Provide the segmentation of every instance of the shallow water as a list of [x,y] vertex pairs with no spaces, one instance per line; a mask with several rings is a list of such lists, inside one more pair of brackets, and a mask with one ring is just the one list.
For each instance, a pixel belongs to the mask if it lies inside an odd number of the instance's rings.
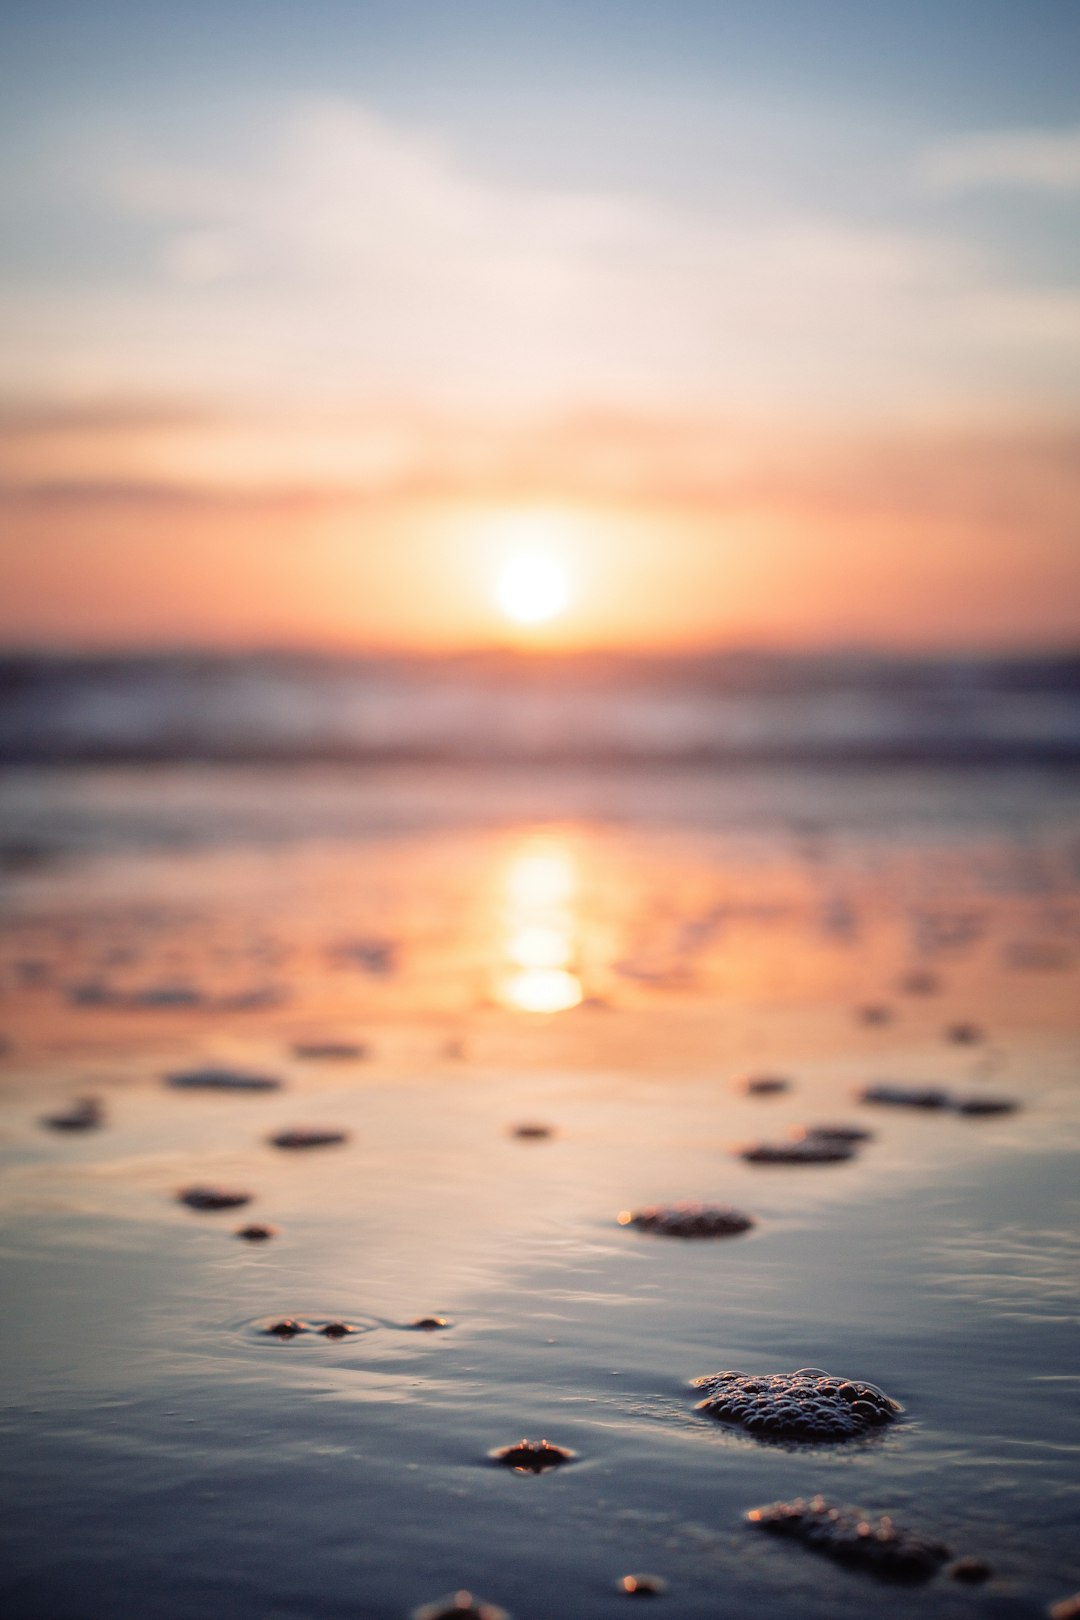
[[[622,1613],[619,1576],[647,1569],[667,1578],[664,1613],[832,1617],[863,1601],[897,1615],[1035,1614],[1080,1584],[1076,1547],[1078,1254],[1080,779],[1031,773],[620,773],[171,771],[11,774],[0,788],[8,860],[2,952],[3,1352],[7,1395],[0,1460],[9,1544],[0,1581],[6,1615],[76,1620],[136,1609],[158,1616],[394,1616],[463,1585],[527,1617]],[[905,1407],[900,1422],[839,1447],[769,1446],[698,1415],[690,1379],[726,1368],[772,1373],[809,1365],[878,1384]],[[745,1526],[749,1507],[816,1492],[930,1533],[994,1566],[987,1585],[888,1586]],[[851,1162],[800,1167],[744,1164],[736,1149],[804,1124],[859,1123],[876,1134]],[[618,1226],[619,1211],[683,1198],[735,1205],[758,1223],[740,1237],[686,1242]],[[1013,1096],[1018,1112],[984,1118],[856,1103],[857,1089],[878,1079]],[[164,1086],[164,1073],[205,1061],[281,1074],[280,1093],[184,1093]],[[525,1436],[572,1448],[576,1461],[534,1478],[495,1467],[487,1453]],[[87,1092],[105,1101],[101,1130],[54,1133],[39,1116]],[[196,1181],[251,1189],[245,1209],[198,1215],[175,1200]],[[278,1129],[307,1124],[344,1127],[346,1144],[286,1153],[267,1143]],[[352,1322],[355,1336],[278,1339],[260,1330],[285,1316]],[[362,1041],[367,1059],[301,1059],[294,1044]],[[790,1076],[787,1094],[747,1097],[735,1082],[755,1070]],[[897,986],[912,967],[937,975],[938,993],[913,996]],[[256,1246],[231,1236],[248,1219],[274,1223],[280,1235]],[[985,1032],[973,1046],[945,1039],[961,1019]],[[880,1027],[856,1020],[866,1002],[891,1009]],[[546,1140],[515,1137],[522,1121],[551,1124]],[[451,1319],[441,1333],[410,1328],[431,1313]]]

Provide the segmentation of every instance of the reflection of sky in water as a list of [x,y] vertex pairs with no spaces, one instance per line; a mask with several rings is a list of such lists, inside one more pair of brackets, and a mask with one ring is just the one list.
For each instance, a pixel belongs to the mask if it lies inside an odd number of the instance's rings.
[[[201,777],[40,779],[19,789],[21,826],[83,828],[96,855],[11,874],[0,971],[9,1099],[2,1111],[6,1382],[15,1398],[3,1423],[0,1481],[22,1547],[0,1577],[6,1616],[123,1612],[132,1592],[160,1620],[188,1620],[229,1582],[230,1615],[398,1613],[467,1579],[517,1613],[616,1614],[620,1570],[662,1568],[686,1620],[713,1617],[721,1585],[732,1614],[827,1620],[849,1612],[861,1576],[739,1532],[748,1506],[814,1489],[897,1515],[994,1564],[1000,1593],[1032,1615],[1078,1584],[1068,1512],[1076,1468],[1067,1430],[1075,1381],[1076,970],[1075,782],[1010,778],[846,777],[839,786],[793,772],[742,783],[710,778],[714,822],[678,830],[693,778],[644,826],[563,806],[557,819],[501,776],[459,792],[460,827],[344,837],[346,788],[357,779]],[[689,1378],[727,1366],[775,1372],[809,1364],[880,1383],[907,1408],[895,1432],[852,1453],[796,1455],[706,1423],[694,1410]],[[979,1090],[982,1067],[1022,1109],[996,1120],[860,1107],[853,1093],[877,1077]],[[875,1137],[846,1165],[765,1170],[735,1157],[738,1144],[827,1121],[868,1125]],[[619,1227],[619,1212],[682,1199],[729,1203],[758,1222],[738,1241],[689,1244]],[[210,998],[197,1006],[110,1007],[68,1001],[67,986],[97,974],[121,989],[183,972]],[[214,1058],[282,1073],[284,1090],[264,1095],[186,1094],[160,1084],[161,1072]],[[176,1204],[175,1189],[200,1180],[244,1187],[279,1236],[254,1248],[231,1236],[244,1217],[199,1215]],[[365,812],[380,830],[454,807],[421,776],[365,779]],[[487,1464],[487,1451],[527,1435],[574,1448],[581,1463],[548,1481],[513,1480]],[[888,1620],[948,1620],[960,1599],[945,1582],[882,1593]],[[103,1095],[106,1126],[83,1136],[42,1131],[37,1118],[83,1088]],[[336,1344],[312,1333],[282,1344],[252,1326],[282,1316],[347,1319],[372,1329]],[[327,1123],[350,1137],[326,1153],[280,1154],[266,1140],[281,1127]],[[225,1014],[214,997],[270,976],[290,993],[280,1005]],[[363,1063],[309,1063],[292,1055],[299,1039],[351,1039],[370,1048]],[[182,850],[158,837],[131,845],[132,806],[151,830],[187,822],[225,831]],[[790,1093],[761,1100],[730,1084],[756,1067],[793,1076]],[[374,971],[340,942],[393,943],[393,970]],[[932,997],[897,988],[929,952],[941,987]],[[838,893],[859,919],[858,940],[821,924]],[[972,1051],[942,1038],[958,1019],[984,1023],[988,1041]],[[880,997],[895,1015],[881,1028],[857,1022],[854,1007]],[[549,1138],[525,1144],[509,1128],[520,1119],[550,1122]],[[407,1324],[432,1312],[454,1319],[447,1333],[418,1334]],[[261,803],[281,818],[276,842],[255,837]],[[592,1006],[573,1018],[537,1018],[583,998]],[[48,971],[24,984],[15,968],[37,959]]]
[[501,929],[501,953],[507,967],[499,981],[499,999],[508,1007],[532,1013],[552,1013],[575,1007],[582,999],[582,985],[575,968],[577,920],[573,905],[577,894],[577,876],[573,857],[563,842],[550,835],[531,841],[513,856],[505,873]]

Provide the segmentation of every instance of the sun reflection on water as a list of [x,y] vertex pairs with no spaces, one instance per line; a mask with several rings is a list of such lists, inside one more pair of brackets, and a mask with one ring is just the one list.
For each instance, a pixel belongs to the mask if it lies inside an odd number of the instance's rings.
[[500,999],[510,1008],[533,1013],[551,1013],[566,1010],[580,1003],[583,995],[581,981],[575,969],[577,924],[573,904],[578,886],[574,862],[568,847],[552,837],[532,841],[513,856],[506,871],[502,917],[501,954],[513,970],[501,978]]

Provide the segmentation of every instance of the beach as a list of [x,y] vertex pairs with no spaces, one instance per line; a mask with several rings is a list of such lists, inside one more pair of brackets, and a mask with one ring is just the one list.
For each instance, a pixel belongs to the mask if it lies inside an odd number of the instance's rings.
[[[3,781],[3,1157],[5,1614],[83,1620],[131,1609],[159,1616],[398,1616],[463,1587],[518,1616],[622,1613],[621,1577],[643,1570],[664,1578],[663,1613],[829,1617],[870,1602],[893,1614],[1037,1614],[1076,1588],[1076,1204],[1080,778],[1048,769],[733,769],[177,766],[9,770]],[[808,1367],[877,1385],[903,1408],[895,1423],[840,1444],[777,1443],[700,1413],[692,1379],[731,1368],[755,1376]],[[989,1567],[983,1580],[886,1581],[748,1525],[752,1508],[818,1494],[928,1535]],[[743,1211],[754,1224],[736,1236],[690,1239],[635,1227],[636,1212],[688,1202]],[[869,1134],[834,1163],[748,1163],[747,1146],[789,1143],[825,1124]],[[573,1452],[564,1467],[514,1473],[490,1455],[526,1437]],[[859,1100],[873,1086],[943,1089],[941,1107]],[[209,1069],[281,1082],[274,1090],[168,1083]],[[192,1187],[251,1194],[244,1206],[200,1211],[178,1201]],[[46,1124],[82,1097],[98,1100],[101,1121],[82,1128]],[[270,1139],[303,1128],[344,1138],[291,1150]],[[252,1222],[275,1229],[263,1242],[234,1235]]]

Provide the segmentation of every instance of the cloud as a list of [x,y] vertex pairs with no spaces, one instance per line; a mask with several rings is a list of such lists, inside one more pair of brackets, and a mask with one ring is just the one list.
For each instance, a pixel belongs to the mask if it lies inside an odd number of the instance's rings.
[[676,206],[649,196],[512,184],[471,173],[442,144],[348,102],[320,100],[293,107],[257,141],[211,165],[131,155],[141,143],[86,158],[85,182],[122,231],[136,223],[152,244],[143,263],[70,286],[27,285],[10,299],[9,374],[46,392],[312,399],[402,397],[458,406],[602,400],[645,406],[689,400],[738,403],[741,408],[895,409],[898,402],[954,391],[966,368],[956,309],[980,269],[963,246],[914,231],[752,201]]
[[1025,130],[976,133],[941,145],[924,154],[918,166],[919,178],[932,189],[945,192],[959,192],[978,189],[1012,189],[1051,193],[1064,193],[1080,190],[1080,126],[1061,130]]
[[[122,145],[70,156],[101,229],[127,244],[116,268],[68,280],[34,278],[11,288],[3,335],[12,394],[77,403],[103,397],[198,401],[224,410],[381,408],[391,422],[373,461],[397,465],[403,408],[449,413],[558,412],[600,405],[638,413],[698,411],[888,419],[1076,398],[1080,348],[1076,297],[1012,282],[960,239],[892,224],[886,207],[864,221],[729,190],[725,200],[682,204],[639,193],[518,184],[474,172],[441,142],[348,101],[320,99],[290,106],[211,161],[171,160],[131,130]],[[242,470],[261,453],[235,433],[221,436],[219,460]],[[351,452],[333,444],[323,454],[337,464],[362,458],[378,430],[367,427]]]

